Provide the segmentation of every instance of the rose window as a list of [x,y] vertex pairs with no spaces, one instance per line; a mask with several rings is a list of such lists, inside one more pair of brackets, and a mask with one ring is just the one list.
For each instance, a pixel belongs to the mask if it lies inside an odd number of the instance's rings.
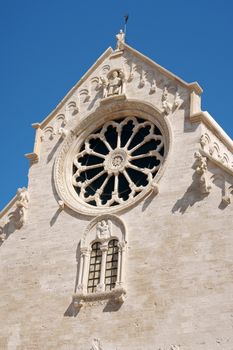
[[88,136],[81,146],[73,162],[73,185],[76,192],[80,199],[91,206],[104,207],[110,207],[119,205],[130,201],[151,184],[163,161],[164,157],[164,139],[158,127],[150,121],[135,117],[128,117],[123,119],[107,122],[98,130]]

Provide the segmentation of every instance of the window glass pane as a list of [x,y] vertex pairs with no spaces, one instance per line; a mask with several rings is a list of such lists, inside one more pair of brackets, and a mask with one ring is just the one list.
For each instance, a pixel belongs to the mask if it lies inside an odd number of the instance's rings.
[[96,287],[100,281],[100,273],[101,267],[102,253],[100,249],[100,244],[101,243],[97,242],[92,245],[92,247],[90,263],[88,279],[88,289],[87,287],[88,293],[91,293],[96,291]]
[[117,274],[118,254],[118,240],[114,239],[109,242],[108,247],[106,268],[105,275],[105,289],[109,291],[115,287],[115,285],[117,278]]

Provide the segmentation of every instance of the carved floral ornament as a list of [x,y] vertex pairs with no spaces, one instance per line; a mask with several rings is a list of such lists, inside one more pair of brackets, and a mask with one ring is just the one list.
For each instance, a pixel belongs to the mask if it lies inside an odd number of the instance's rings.
[[[157,182],[161,174],[168,151],[170,129],[162,117],[162,122],[153,108],[153,115],[146,113],[148,107],[144,106],[144,111],[138,111],[127,103],[127,107],[124,112],[109,113],[107,120],[101,123],[101,118],[94,114],[90,118],[90,123],[96,124],[94,128],[91,124],[82,134],[77,126],[80,133],[77,137],[77,131],[70,132],[66,138],[55,164],[54,172],[56,188],[61,200],[75,211],[90,214],[101,214],[102,209],[109,213],[125,208],[141,199],[151,191],[158,192]],[[106,118],[103,107],[100,113]]]

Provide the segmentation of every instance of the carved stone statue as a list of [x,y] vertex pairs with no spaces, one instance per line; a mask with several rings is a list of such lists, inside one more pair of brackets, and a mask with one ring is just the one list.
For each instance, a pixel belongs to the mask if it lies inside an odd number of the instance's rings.
[[114,70],[108,78],[102,77],[100,77],[100,85],[102,86],[103,90],[103,98],[110,97],[108,96],[118,95],[122,94],[123,86],[123,76],[121,71]]
[[11,216],[14,221],[16,228],[20,228],[24,225],[26,217],[26,212],[28,208],[28,201],[29,203],[28,193],[27,189],[23,187],[24,188],[20,188],[17,190],[16,199],[17,197],[16,205],[16,209],[12,216]]
[[170,104],[168,101],[168,92],[167,87],[164,87],[163,93],[162,96],[162,107],[165,114],[167,115],[171,112],[172,108],[171,102]]
[[98,223],[96,227],[97,235],[97,236],[100,240],[104,240],[108,239],[111,235],[111,233],[110,222],[107,220],[103,220],[99,222]]
[[119,33],[116,36],[117,42],[116,47],[116,51],[122,51],[124,48],[125,38],[125,34],[122,29],[121,29]]
[[204,194],[208,194],[210,192],[211,186],[207,178],[207,158],[201,155],[200,152],[195,152],[194,156],[196,159],[196,172],[199,176],[200,191]]

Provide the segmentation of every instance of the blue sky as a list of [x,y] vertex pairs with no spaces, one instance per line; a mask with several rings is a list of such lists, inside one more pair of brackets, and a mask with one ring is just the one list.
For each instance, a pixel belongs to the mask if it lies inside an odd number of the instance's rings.
[[0,193],[0,209],[2,209],[15,194],[18,187],[27,186],[28,161],[23,154],[33,152],[34,134],[31,124],[42,120],[50,113],[69,90],[102,53],[108,46],[115,46],[115,35],[123,25],[123,15],[129,13],[127,33],[127,43],[188,82],[198,81],[204,90],[202,98],[202,109],[209,112],[232,138],[233,135],[233,0],[197,0],[193,1],[177,0],[156,1],[152,0],[137,1],[129,0],[119,1],[42,0],[38,1],[26,0],[0,0],[0,39],[1,45],[0,72],[1,130],[0,144],[1,178]]

